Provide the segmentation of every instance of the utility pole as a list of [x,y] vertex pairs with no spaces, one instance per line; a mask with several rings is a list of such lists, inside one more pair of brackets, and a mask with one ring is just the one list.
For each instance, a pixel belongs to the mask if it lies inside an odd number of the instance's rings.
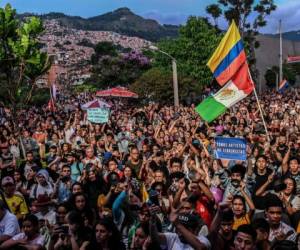
[[177,70],[177,66],[176,61],[173,57],[172,62],[173,79],[173,83],[174,99],[174,103],[175,107],[178,107],[179,106],[179,102],[178,87],[178,83]]
[[277,91],[279,87],[279,85],[282,81],[283,80],[282,65],[282,55],[283,57],[282,52],[282,22],[280,18],[279,23],[279,31],[280,43],[280,47],[279,62],[279,80],[276,87],[277,87]]

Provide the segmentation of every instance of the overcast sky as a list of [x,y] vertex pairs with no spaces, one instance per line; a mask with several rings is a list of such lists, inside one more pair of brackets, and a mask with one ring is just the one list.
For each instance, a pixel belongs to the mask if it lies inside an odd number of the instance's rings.
[[[17,9],[18,13],[29,12],[37,13],[60,12],[71,15],[76,15],[84,17],[91,17],[111,11],[121,7],[128,7],[135,13],[145,17],[155,19],[161,23],[170,24],[184,24],[188,16],[191,15],[206,16],[205,7],[209,4],[217,2],[216,0],[0,0],[0,7],[4,6],[8,2],[12,4],[13,7]],[[278,20],[282,19],[284,31],[300,30],[300,0],[274,0],[278,6],[277,10],[268,18],[268,25],[260,32],[267,33],[276,33],[278,29]],[[221,20],[220,25],[226,28],[225,22]]]

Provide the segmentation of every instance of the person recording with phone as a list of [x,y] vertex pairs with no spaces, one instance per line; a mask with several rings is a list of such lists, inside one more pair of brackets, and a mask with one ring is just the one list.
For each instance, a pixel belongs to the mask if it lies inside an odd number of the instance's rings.
[[54,192],[58,200],[58,203],[66,202],[71,196],[71,188],[74,182],[71,177],[71,169],[69,165],[65,165],[62,167],[61,174],[55,185],[55,190]]

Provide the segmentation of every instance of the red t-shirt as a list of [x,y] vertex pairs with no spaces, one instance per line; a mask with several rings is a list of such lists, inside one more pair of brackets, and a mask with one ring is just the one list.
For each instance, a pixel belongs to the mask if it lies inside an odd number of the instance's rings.
[[213,220],[212,209],[211,203],[207,197],[203,195],[198,199],[196,203],[196,207],[195,210],[198,214],[203,220],[208,227],[210,227],[212,220]]

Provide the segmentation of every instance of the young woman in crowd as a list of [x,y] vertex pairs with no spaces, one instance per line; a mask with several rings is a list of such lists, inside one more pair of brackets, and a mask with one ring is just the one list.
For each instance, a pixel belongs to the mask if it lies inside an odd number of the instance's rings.
[[[10,213],[17,210],[17,202],[10,202],[11,211],[0,209],[0,249],[11,249],[25,246],[29,249],[46,248],[50,250],[71,249],[131,249],[135,250],[166,249],[230,249],[248,243],[251,250],[261,245],[270,246],[275,242],[296,241],[294,231],[299,230],[300,144],[300,90],[294,89],[283,95],[272,92],[265,94],[262,103],[269,133],[267,138],[254,98],[248,97],[214,121],[206,124],[195,111],[194,105],[174,107],[152,103],[139,108],[121,100],[107,100],[112,107],[108,122],[101,125],[89,121],[81,105],[96,98],[91,94],[83,95],[64,95],[57,99],[55,113],[45,106],[28,108],[19,114],[19,128],[15,132],[10,114],[3,111],[0,121],[0,177],[9,176],[14,178],[16,189],[13,198],[23,193],[31,213],[39,214],[40,234],[34,220],[26,217],[21,223],[22,233],[17,229],[11,232],[11,223],[15,215]],[[217,159],[215,136],[228,137],[243,137],[247,143],[247,161]],[[67,203],[59,204],[60,200],[53,196],[55,183],[64,170],[70,167],[72,182],[64,186],[71,197]],[[41,234],[45,228],[51,233],[51,240],[42,242]],[[280,201],[270,206],[268,200],[275,193]],[[52,222],[48,224],[43,215],[51,213]],[[11,140],[14,140],[14,154],[8,148]],[[40,141],[40,135],[46,135],[45,142]],[[251,222],[263,219],[259,226]],[[73,111],[66,110],[69,106]]]

